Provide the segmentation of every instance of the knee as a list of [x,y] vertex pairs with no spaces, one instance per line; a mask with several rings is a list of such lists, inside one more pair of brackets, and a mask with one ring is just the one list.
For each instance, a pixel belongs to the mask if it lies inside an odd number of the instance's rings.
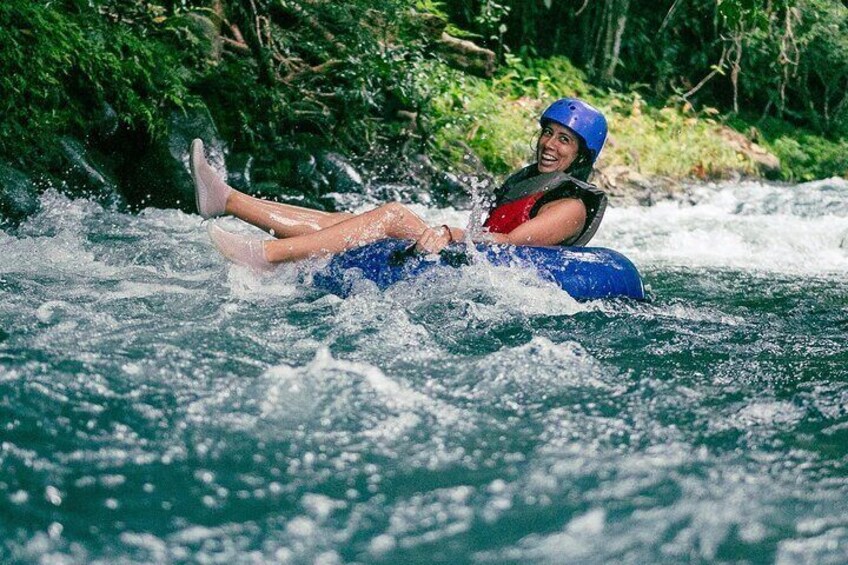
[[392,220],[404,218],[410,214],[410,212],[406,206],[397,202],[392,202],[383,205],[378,208],[384,217]]

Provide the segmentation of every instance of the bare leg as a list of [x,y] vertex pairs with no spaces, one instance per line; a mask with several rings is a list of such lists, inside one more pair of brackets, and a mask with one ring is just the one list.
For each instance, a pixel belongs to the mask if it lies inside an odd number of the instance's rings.
[[265,269],[277,263],[336,253],[387,238],[417,239],[427,228],[426,223],[400,203],[390,203],[368,212],[350,218],[313,233],[276,240],[264,240],[225,231],[213,223],[209,227],[209,235],[218,250],[231,261],[254,268]]
[[264,242],[264,255],[269,262],[283,262],[336,253],[388,238],[417,239],[428,227],[426,223],[403,205],[396,203],[390,203],[371,211],[356,215],[313,233],[280,240],[269,240]]
[[233,189],[226,202],[225,213],[233,215],[255,226],[267,231],[279,238],[305,235],[319,231],[353,217],[351,213],[333,213],[310,209],[256,198],[237,191]]
[[191,173],[195,184],[197,208],[202,217],[209,218],[225,214],[231,214],[260,228],[271,231],[278,237],[287,237],[308,234],[325,228],[352,217],[350,213],[330,213],[258,199],[237,191],[225,183],[217,171],[210,166],[205,157],[202,140],[197,139],[192,142],[190,153],[190,163]]
[[418,239],[429,227],[419,217],[401,204],[391,203],[359,215],[326,212],[261,200],[236,191],[227,185],[205,159],[202,141],[198,139],[192,142],[190,160],[191,173],[195,184],[198,210],[205,219],[224,214],[231,214],[262,229],[273,230],[273,234],[287,239],[264,241],[231,233],[211,224],[208,232],[214,244],[228,259],[254,267],[263,268],[277,262],[292,261],[314,256],[336,253],[386,238]]

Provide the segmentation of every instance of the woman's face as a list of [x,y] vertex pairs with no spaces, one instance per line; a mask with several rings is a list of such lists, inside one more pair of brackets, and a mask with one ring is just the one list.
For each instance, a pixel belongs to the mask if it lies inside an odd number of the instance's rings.
[[554,122],[547,122],[542,128],[537,146],[537,165],[540,173],[559,172],[565,172],[577,158],[580,146],[579,138],[572,130]]

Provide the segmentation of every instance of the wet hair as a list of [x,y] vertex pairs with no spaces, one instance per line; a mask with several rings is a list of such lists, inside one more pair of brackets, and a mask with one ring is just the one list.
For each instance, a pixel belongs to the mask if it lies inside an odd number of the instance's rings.
[[591,174],[593,169],[593,164],[589,150],[585,146],[581,138],[580,148],[577,157],[573,163],[571,164],[566,172],[579,180],[586,182]]

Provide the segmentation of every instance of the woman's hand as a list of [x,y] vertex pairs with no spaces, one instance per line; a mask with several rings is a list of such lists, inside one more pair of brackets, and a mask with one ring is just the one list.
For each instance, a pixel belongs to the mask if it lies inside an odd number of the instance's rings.
[[437,253],[442,250],[445,246],[453,240],[450,227],[444,226],[429,227],[419,236],[416,242],[416,250],[430,254]]

